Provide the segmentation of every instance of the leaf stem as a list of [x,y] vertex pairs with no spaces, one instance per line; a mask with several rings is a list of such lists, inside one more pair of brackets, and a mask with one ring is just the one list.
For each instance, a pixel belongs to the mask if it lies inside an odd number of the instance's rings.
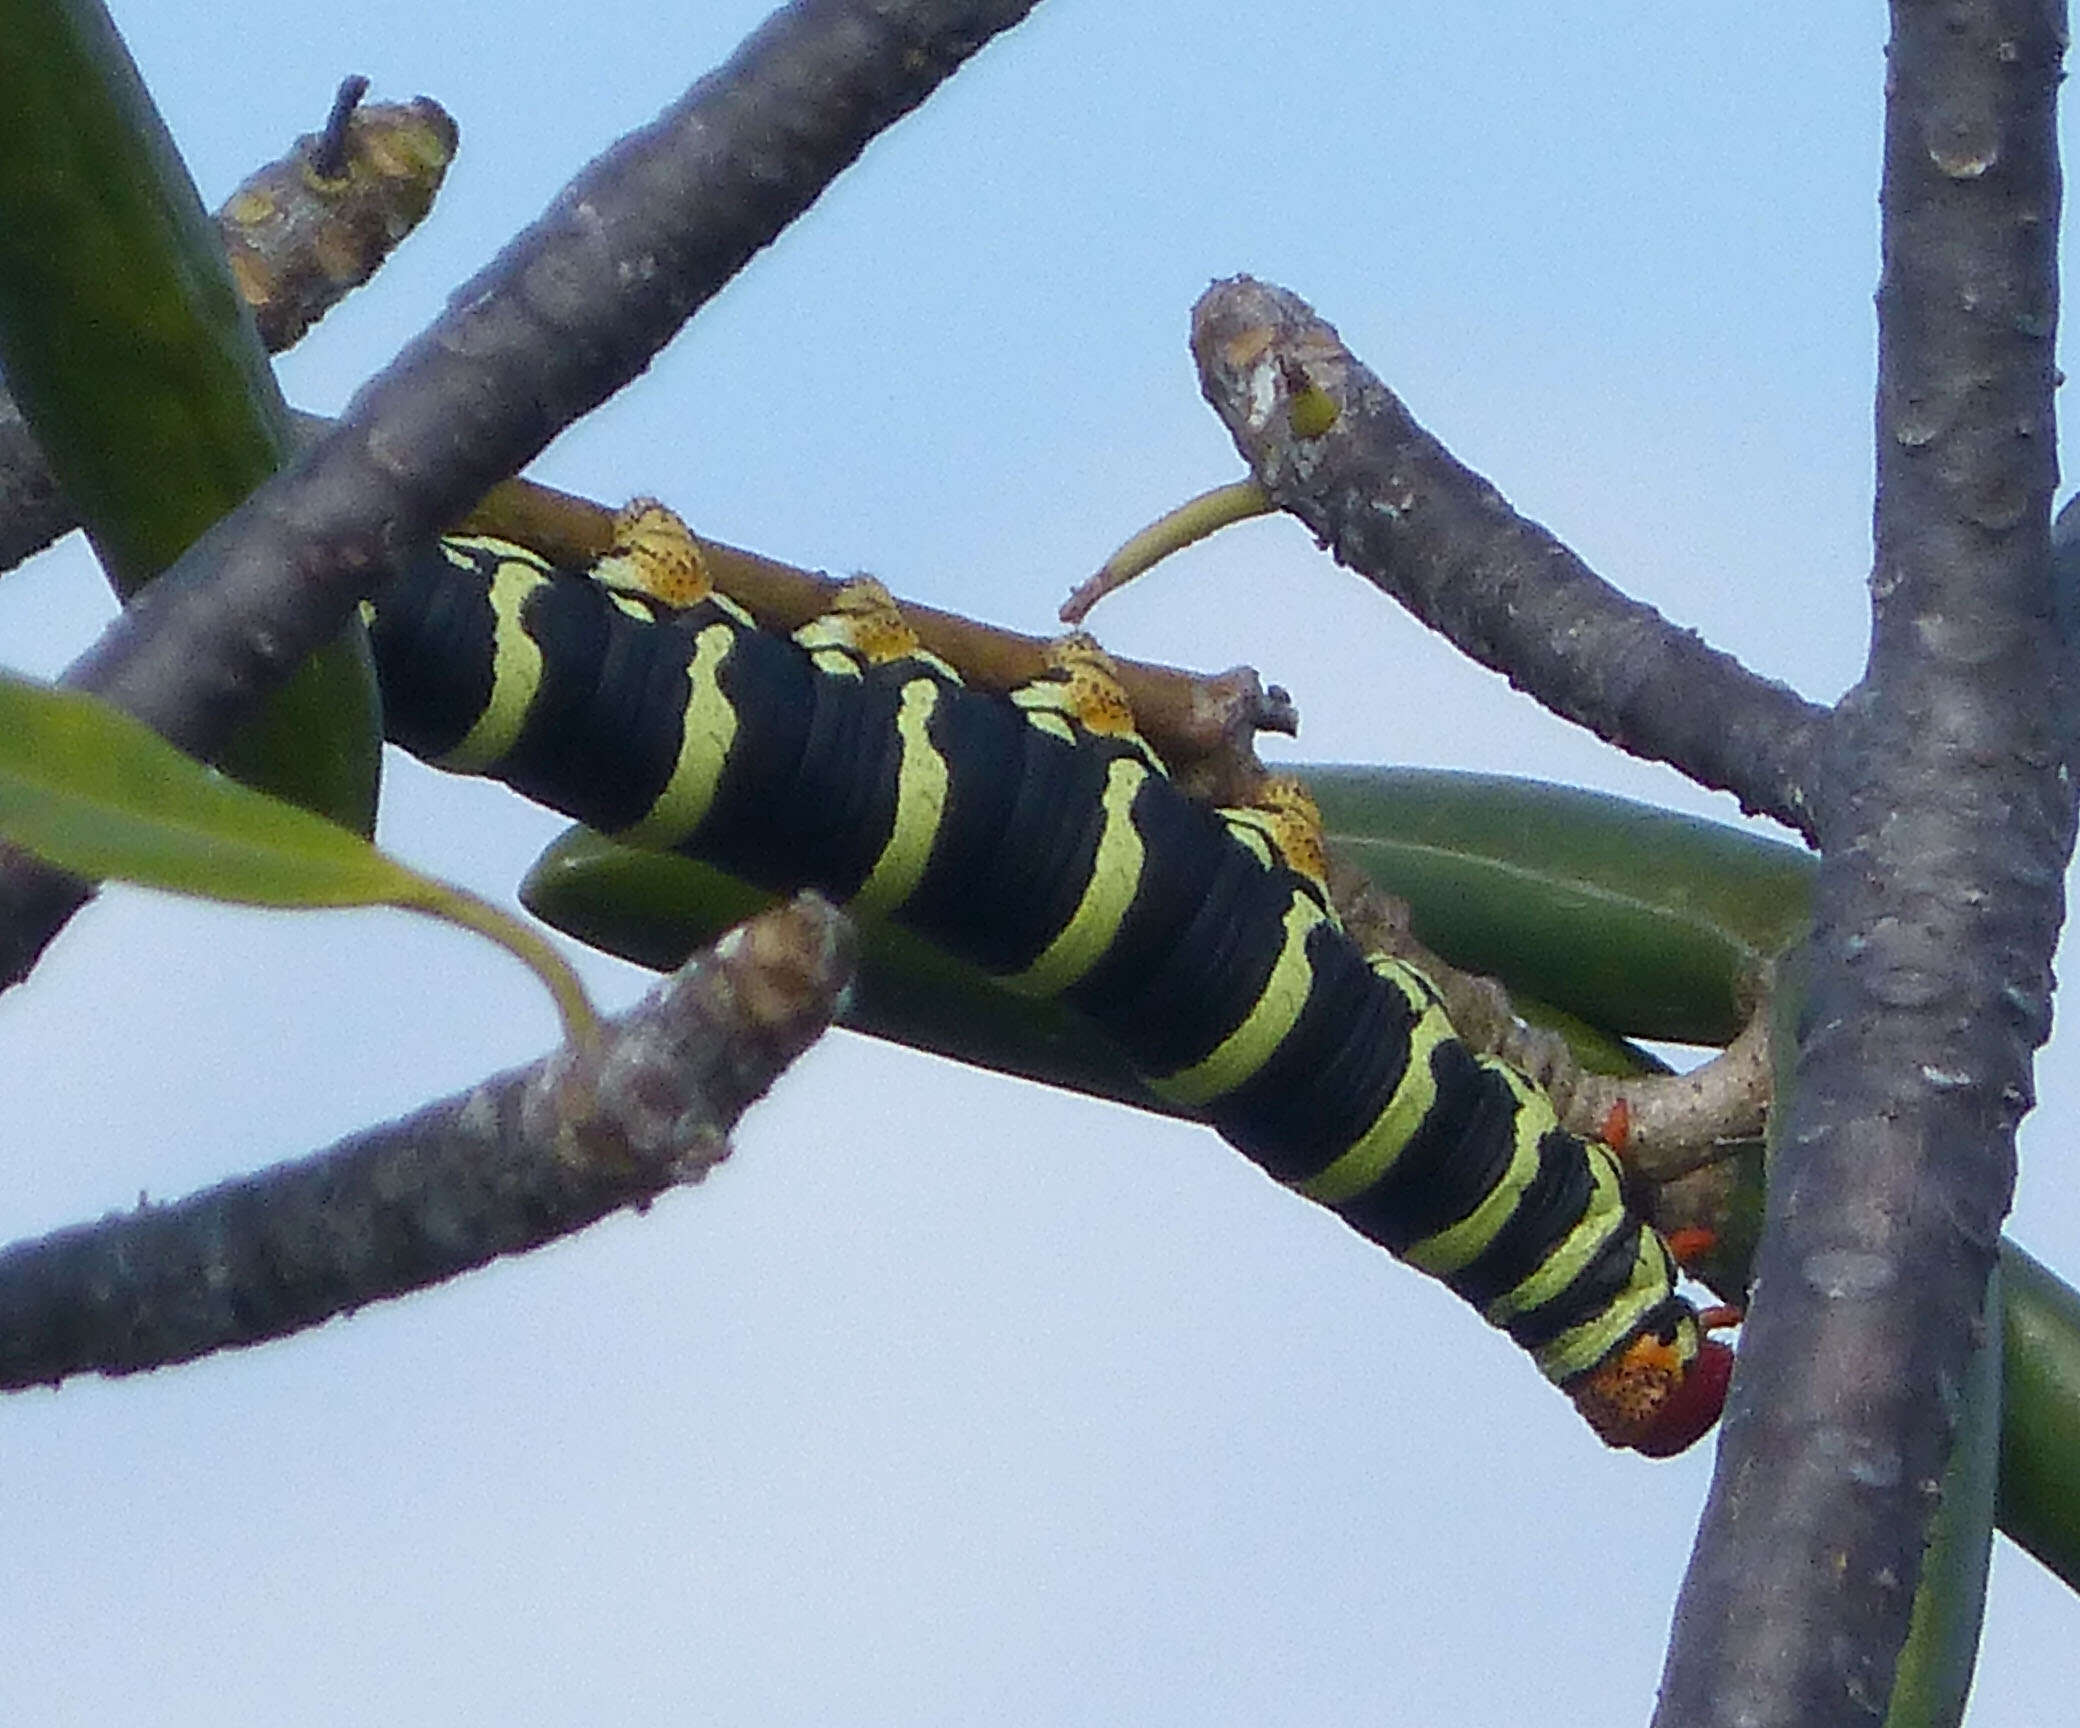
[[1133,535],[1066,599],[1058,613],[1063,624],[1079,625],[1098,601],[1165,558],[1227,526],[1273,512],[1276,506],[1261,484],[1252,477],[1211,488],[1180,505]]
[[419,910],[483,936],[500,945],[537,975],[554,999],[566,1041],[580,1053],[595,1048],[601,1037],[599,1017],[580,978],[558,949],[525,921],[470,893],[429,879],[414,891],[393,902],[406,909]]

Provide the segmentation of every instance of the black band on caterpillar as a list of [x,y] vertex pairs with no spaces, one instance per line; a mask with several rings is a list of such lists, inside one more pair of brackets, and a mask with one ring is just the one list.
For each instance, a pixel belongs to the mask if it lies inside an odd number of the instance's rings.
[[1456,1038],[1428,981],[1399,960],[1361,953],[1336,924],[1294,809],[1210,812],[1179,793],[1137,733],[1096,649],[1071,643],[1054,673],[1003,699],[967,692],[946,666],[919,654],[886,594],[859,589],[792,640],[767,633],[718,595],[676,610],[623,585],[629,573],[611,556],[582,580],[500,541],[450,540],[429,551],[385,598],[371,627],[392,739],[438,766],[491,775],[587,824],[639,845],[685,851],[775,892],[811,885],[884,914],[1020,989],[1064,998],[1099,1024],[1160,1093],[1202,1110],[1222,1135],[1280,1181],[1334,1209],[1362,1234],[1447,1283],[1526,1348],[1608,1442],[1659,1455],[1686,1447],[1717,1418],[1731,1352],[1704,1336],[1665,1242],[1626,1207],[1614,1155],[1561,1129],[1542,1092]]

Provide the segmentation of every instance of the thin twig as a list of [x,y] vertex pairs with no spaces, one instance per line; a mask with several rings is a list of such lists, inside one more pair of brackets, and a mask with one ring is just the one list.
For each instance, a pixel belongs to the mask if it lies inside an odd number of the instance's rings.
[[1166,558],[1228,526],[1269,513],[1277,507],[1257,481],[1251,479],[1218,485],[1186,501],[1131,536],[1065,599],[1057,613],[1063,624],[1080,625],[1097,603]]
[[1669,763],[1700,784],[1733,793],[1750,812],[1768,814],[1811,837],[1814,820],[1809,784],[1827,712],[1762,677],[1605,583],[1548,531],[1513,512],[1494,487],[1454,459],[1307,304],[1286,290],[1244,277],[1214,284],[1194,311],[1192,345],[1204,392],[1272,500],[1304,522],[1333,553],[1467,653],[1552,709],[1628,752]]
[[311,174],[322,180],[338,180],[345,174],[348,164],[348,143],[350,122],[369,88],[369,79],[362,75],[353,74],[342,80],[323,130],[309,147],[307,159]]
[[[1202,674],[1160,664],[1122,660],[1115,662],[1139,729],[1193,794],[1218,803],[1246,803],[1264,774],[1253,748],[1258,732],[1297,733],[1298,713],[1283,687],[1265,687],[1255,669],[1241,665],[1218,674]],[[561,566],[580,568],[609,547],[616,513],[599,502],[516,478],[494,486],[457,526],[464,531],[494,534],[520,542]],[[1028,683],[1047,668],[1048,641],[905,600],[902,614],[924,647],[950,663],[973,688],[1004,694]],[[719,590],[745,607],[767,628],[787,632],[828,613],[841,581],[697,535],[703,562]]]
[[1688,1072],[1617,1077],[1588,1071],[1559,1034],[1521,1019],[1501,981],[1452,964],[1415,937],[1406,904],[1380,889],[1357,867],[1338,857],[1331,845],[1329,881],[1335,905],[1353,939],[1368,952],[1385,953],[1415,965],[1439,991],[1456,1032],[1472,1049],[1499,1057],[1548,1091],[1564,1126],[1585,1137],[1606,1137],[1614,1110],[1622,1104],[1627,1121],[1624,1154],[1628,1170],[1647,1183],[1663,1184],[1717,1159],[1724,1145],[1760,1135],[1769,1104],[1767,1015],[1762,1004],[1726,1049]]
[[578,1230],[620,1209],[642,1209],[669,1187],[698,1181],[726,1155],[735,1119],[825,1027],[852,974],[851,926],[820,897],[804,895],[734,931],[606,1027],[606,1040],[582,1057],[569,1049],[301,1160],[242,1177],[167,1205],[148,1205],[0,1250],[0,1389],[53,1383],[82,1372],[123,1375],[292,1334],[374,1301],[395,1297]]
[[1751,1142],[1762,1136],[1770,1101],[1769,1024],[1766,1005],[1759,1005],[1755,1016],[1723,1051],[1685,1072],[1620,1080],[1605,1075],[1579,1074],[1568,1092],[1563,1120],[1580,1132],[1597,1132],[1621,1104],[1628,1124],[1623,1152],[1627,1170],[1649,1184],[1665,1184],[1719,1159],[1728,1144]]
[[2065,38],[2063,8],[2029,0],[1895,0],[1887,58],[1872,646],[1864,680],[1841,704],[1822,774],[1821,864],[1796,1083],[1777,1127],[1755,1287],[1702,1531],[1679,1602],[1657,1723],[1666,1728],[1814,1728],[1882,1720],[1905,1636],[2013,1178],[2014,1128],[2031,1101],[2031,1053],[2048,1032],[2052,958],[2075,811],[2063,768],[2069,655],[2056,624],[2050,570],[2059,189],[2055,99]]

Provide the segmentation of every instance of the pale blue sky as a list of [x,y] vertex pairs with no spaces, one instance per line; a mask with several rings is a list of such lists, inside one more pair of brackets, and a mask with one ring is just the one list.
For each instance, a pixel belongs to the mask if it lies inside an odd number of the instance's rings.
[[[1644,1720],[1710,1449],[1661,1467],[1605,1454],[1516,1352],[1443,1293],[1272,1186],[1210,1136],[837,1036],[746,1122],[736,1158],[703,1188],[519,1262],[282,1344],[125,1384],[85,1383],[0,1404],[0,1719],[26,1723],[1455,1723]],[[1274,36],[1262,8],[1050,0],[868,156],[624,395],[552,448],[535,472],[605,499],[654,491],[715,535],[1028,629],[1127,531],[1240,464],[1193,384],[1185,317],[1209,277],[1249,269],[1306,294],[1451,446],[1623,586],[1817,698],[1838,694],[1863,654],[1882,9],[1556,2],[1440,8],[1298,3]],[[547,1004],[491,949],[397,916],[268,919],[113,892],[0,1007],[0,1238],[40,1230],[296,1153],[541,1051],[553,1033]],[[757,3],[255,5],[115,6],[209,202],[322,116],[342,73],[368,72],[380,98],[435,94],[461,121],[462,154],[431,224],[281,369],[299,405],[332,409],[589,156],[672,97],[763,16]],[[1248,659],[1299,697],[1305,756],[1479,766],[1594,784],[1733,819],[1731,808],[1571,731],[1436,644],[1281,521],[1238,529],[1104,607],[1096,625],[1122,651],[1213,667]],[[502,894],[560,824],[503,793],[393,763],[385,839],[416,861]],[[1999,1556],[1976,1723],[2060,1720],[2072,1602],[2011,1548]],[[0,583],[0,659],[54,670],[90,638],[109,606],[77,540]],[[2057,1044],[2046,1059],[2014,1233],[2054,1265],[2080,1272],[2080,1217],[2064,1167],[2080,1098]],[[624,1002],[643,980],[599,961],[601,993]]]

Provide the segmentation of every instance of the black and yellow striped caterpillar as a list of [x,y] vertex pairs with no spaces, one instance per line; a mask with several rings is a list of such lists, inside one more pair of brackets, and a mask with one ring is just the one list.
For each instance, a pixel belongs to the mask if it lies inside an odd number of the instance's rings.
[[660,506],[630,507],[620,547],[579,576],[502,541],[454,537],[429,550],[384,599],[371,625],[392,739],[439,767],[500,778],[524,794],[638,846],[685,851],[769,890],[812,886],[900,923],[1024,991],[1062,998],[1095,1021],[1163,1096],[1200,1108],[1223,1136],[1278,1180],[1337,1211],[1356,1231],[1445,1282],[1526,1349],[1608,1443],[1659,1456],[1686,1448],[1717,1419],[1732,1359],[1677,1290],[1678,1266],[1665,1241],[1627,1207],[1615,1154],[1561,1129],[1543,1092],[1458,1040],[1430,983],[1399,959],[1363,953],[1342,931],[1321,884],[1319,819],[1290,782],[1250,809],[1211,811],[1182,795],[1138,732],[1102,653],[1071,637],[1050,672],[1002,699],[974,692],[918,645],[884,590],[861,583],[792,639],[769,632],[707,585],[693,541]]

